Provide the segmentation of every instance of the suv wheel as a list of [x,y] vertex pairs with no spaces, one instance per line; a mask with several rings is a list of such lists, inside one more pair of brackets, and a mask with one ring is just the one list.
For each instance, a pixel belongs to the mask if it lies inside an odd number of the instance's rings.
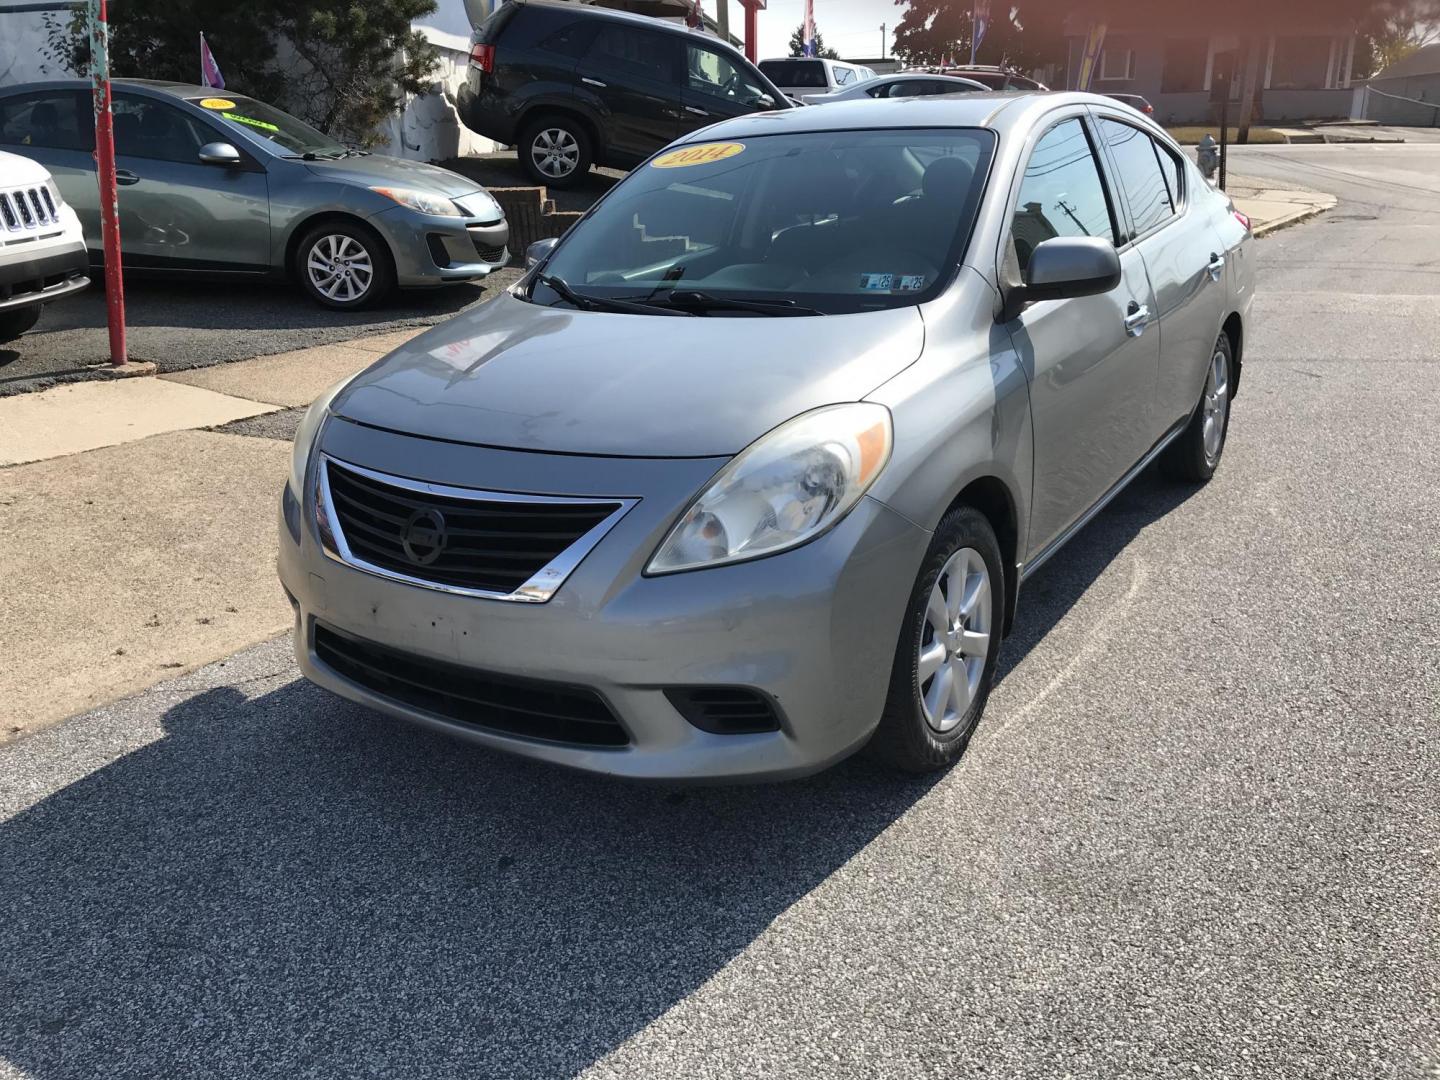
[[580,122],[568,116],[552,115],[542,118],[526,127],[518,149],[522,166],[529,176],[541,184],[558,188],[570,188],[587,173],[593,160],[589,136]]
[[41,306],[38,305],[0,312],[0,343],[11,341],[21,336],[35,325],[41,315]]
[[394,275],[388,251],[379,236],[359,223],[329,222],[313,228],[302,238],[297,248],[296,271],[302,286],[311,297],[323,306],[343,310],[360,309],[370,306],[384,297],[393,285]]
[[885,710],[868,748],[877,758],[908,772],[927,772],[948,766],[963,754],[984,710],[996,669],[1004,607],[1003,562],[999,545],[988,519],[973,507],[961,506],[947,514],[937,529],[914,588],[899,639]]
[[1222,331],[1215,343],[1201,398],[1186,429],[1166,450],[1160,459],[1163,472],[1172,479],[1197,483],[1206,482],[1212,477],[1220,461],[1228,432],[1231,390],[1233,385],[1233,358],[1229,336]]

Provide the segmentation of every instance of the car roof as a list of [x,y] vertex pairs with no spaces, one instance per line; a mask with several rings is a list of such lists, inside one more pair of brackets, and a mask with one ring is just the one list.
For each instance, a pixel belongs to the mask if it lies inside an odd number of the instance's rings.
[[836,101],[821,108],[804,108],[746,114],[690,133],[681,141],[692,142],[773,134],[865,129],[935,128],[954,127],[1005,129],[1024,126],[1060,106],[1083,104],[1119,108],[1112,99],[1091,93],[1022,91],[967,92],[928,96]]
[[[198,96],[233,96],[248,97],[248,95],[191,84],[170,81],[127,78],[118,78],[111,81],[114,86],[120,88],[140,88],[183,99]],[[67,79],[28,83],[0,89],[0,95],[7,96],[15,93],[39,90],[89,90],[93,86],[89,80]]]
[[693,29],[685,25],[631,12],[589,4],[576,3],[572,0],[506,0],[506,7],[531,7],[575,17],[599,19],[684,37],[701,39],[709,47],[722,47],[731,53],[743,58],[744,54],[728,42],[703,31]]

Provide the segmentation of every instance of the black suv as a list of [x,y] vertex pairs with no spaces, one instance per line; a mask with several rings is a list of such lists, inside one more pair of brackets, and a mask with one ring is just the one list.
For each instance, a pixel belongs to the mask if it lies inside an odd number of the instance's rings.
[[508,0],[474,34],[467,83],[457,99],[461,120],[476,133],[517,148],[522,167],[538,182],[561,189],[575,183],[594,164],[629,169],[675,139],[696,128],[750,112],[791,107],[790,101],[740,52],[713,37],[652,18],[554,0]]

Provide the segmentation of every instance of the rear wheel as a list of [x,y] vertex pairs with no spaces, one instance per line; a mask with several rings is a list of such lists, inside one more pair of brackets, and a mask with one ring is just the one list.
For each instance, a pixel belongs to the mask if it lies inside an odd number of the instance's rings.
[[33,306],[0,312],[0,343],[7,342],[18,338],[33,327],[39,319],[41,312],[40,304]]
[[548,115],[527,126],[522,136],[518,149],[521,166],[538,183],[557,188],[573,187],[588,171],[594,159],[590,139],[582,123],[572,117],[561,115]]
[[937,529],[911,595],[896,652],[885,710],[869,746],[871,753],[895,767],[914,773],[947,767],[963,754],[985,708],[997,663],[1004,594],[1003,563],[999,545],[988,519],[973,507],[961,506],[947,514]]
[[394,274],[388,249],[378,235],[359,223],[336,221],[322,224],[309,231],[301,240],[297,248],[295,271],[303,288],[318,303],[331,308],[345,310],[366,308],[384,298],[394,285]]
[[1233,356],[1229,336],[1222,332],[1215,343],[1200,401],[1186,429],[1166,450],[1161,458],[1161,466],[1164,473],[1173,479],[1197,483],[1207,482],[1213,475],[1222,457],[1227,435],[1233,379]]

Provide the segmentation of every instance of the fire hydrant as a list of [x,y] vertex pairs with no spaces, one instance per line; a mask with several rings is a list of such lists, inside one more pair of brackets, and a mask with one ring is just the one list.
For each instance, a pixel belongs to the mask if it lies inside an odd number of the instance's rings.
[[1219,165],[1219,148],[1218,144],[1212,135],[1208,133],[1201,138],[1197,148],[1197,163],[1206,179],[1212,179]]

